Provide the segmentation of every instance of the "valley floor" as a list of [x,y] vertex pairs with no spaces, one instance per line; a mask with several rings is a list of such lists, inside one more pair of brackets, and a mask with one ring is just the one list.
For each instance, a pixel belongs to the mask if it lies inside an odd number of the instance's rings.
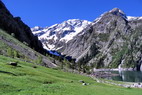
[[[24,62],[17,59],[12,59],[7,57],[1,56],[0,57],[0,95],[141,95],[142,91],[142,89],[134,88],[126,88],[109,84],[105,83],[98,83],[92,79],[92,78],[76,74],[69,73],[60,71],[60,70],[55,69],[51,69],[29,63]],[[18,66],[12,66],[7,64],[10,62],[18,62]],[[82,80],[84,81],[89,85],[82,85],[82,83],[78,81]]]

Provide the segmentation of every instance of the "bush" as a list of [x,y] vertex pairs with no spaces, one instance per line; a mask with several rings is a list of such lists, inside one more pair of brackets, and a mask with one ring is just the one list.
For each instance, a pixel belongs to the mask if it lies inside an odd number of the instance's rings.
[[19,53],[16,51],[14,51],[13,54],[14,58],[19,58]]
[[15,37],[15,34],[13,33],[10,34],[12,35],[10,36]]
[[42,56],[38,56],[37,62],[38,64],[42,64],[42,58],[43,60]]

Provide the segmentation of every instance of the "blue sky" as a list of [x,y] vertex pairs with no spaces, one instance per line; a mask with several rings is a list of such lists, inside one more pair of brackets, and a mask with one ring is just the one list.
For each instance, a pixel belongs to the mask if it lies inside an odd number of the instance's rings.
[[57,23],[60,23],[66,20],[71,19],[79,19],[92,21],[103,13],[112,9],[116,7],[119,8],[124,11],[127,15],[132,16],[142,16],[142,0],[2,0],[10,11],[14,16],[20,16],[25,23],[31,27],[38,26],[44,27],[46,26],[50,26]]

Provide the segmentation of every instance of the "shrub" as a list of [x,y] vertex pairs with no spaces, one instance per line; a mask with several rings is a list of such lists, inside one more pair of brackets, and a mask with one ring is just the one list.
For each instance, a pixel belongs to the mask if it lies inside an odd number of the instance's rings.
[[7,49],[7,54],[8,56],[13,58],[14,57],[13,52],[14,51],[10,48]]

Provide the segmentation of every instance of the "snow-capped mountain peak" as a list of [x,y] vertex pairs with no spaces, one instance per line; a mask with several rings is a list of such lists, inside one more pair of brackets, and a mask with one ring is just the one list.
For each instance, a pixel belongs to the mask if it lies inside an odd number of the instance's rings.
[[142,17],[137,17],[131,16],[127,16],[127,20],[129,21],[136,20],[142,20]]
[[33,32],[33,34],[38,36],[38,37],[42,42],[45,49],[50,50],[55,50],[60,49],[62,45],[60,45],[66,43],[71,40],[84,29],[92,23],[86,20],[72,19],[68,19],[70,20],[65,21],[60,24],[56,24],[49,27],[43,28],[37,27],[37,26],[31,29]]
[[115,15],[120,16],[125,19],[127,19],[127,17],[125,13],[121,10],[118,8],[113,8],[112,10],[105,12],[102,14],[101,15],[101,16],[95,19],[92,24],[94,24],[92,25],[99,23],[97,22],[101,22],[100,21],[104,16],[105,18],[105,15],[111,14]]

